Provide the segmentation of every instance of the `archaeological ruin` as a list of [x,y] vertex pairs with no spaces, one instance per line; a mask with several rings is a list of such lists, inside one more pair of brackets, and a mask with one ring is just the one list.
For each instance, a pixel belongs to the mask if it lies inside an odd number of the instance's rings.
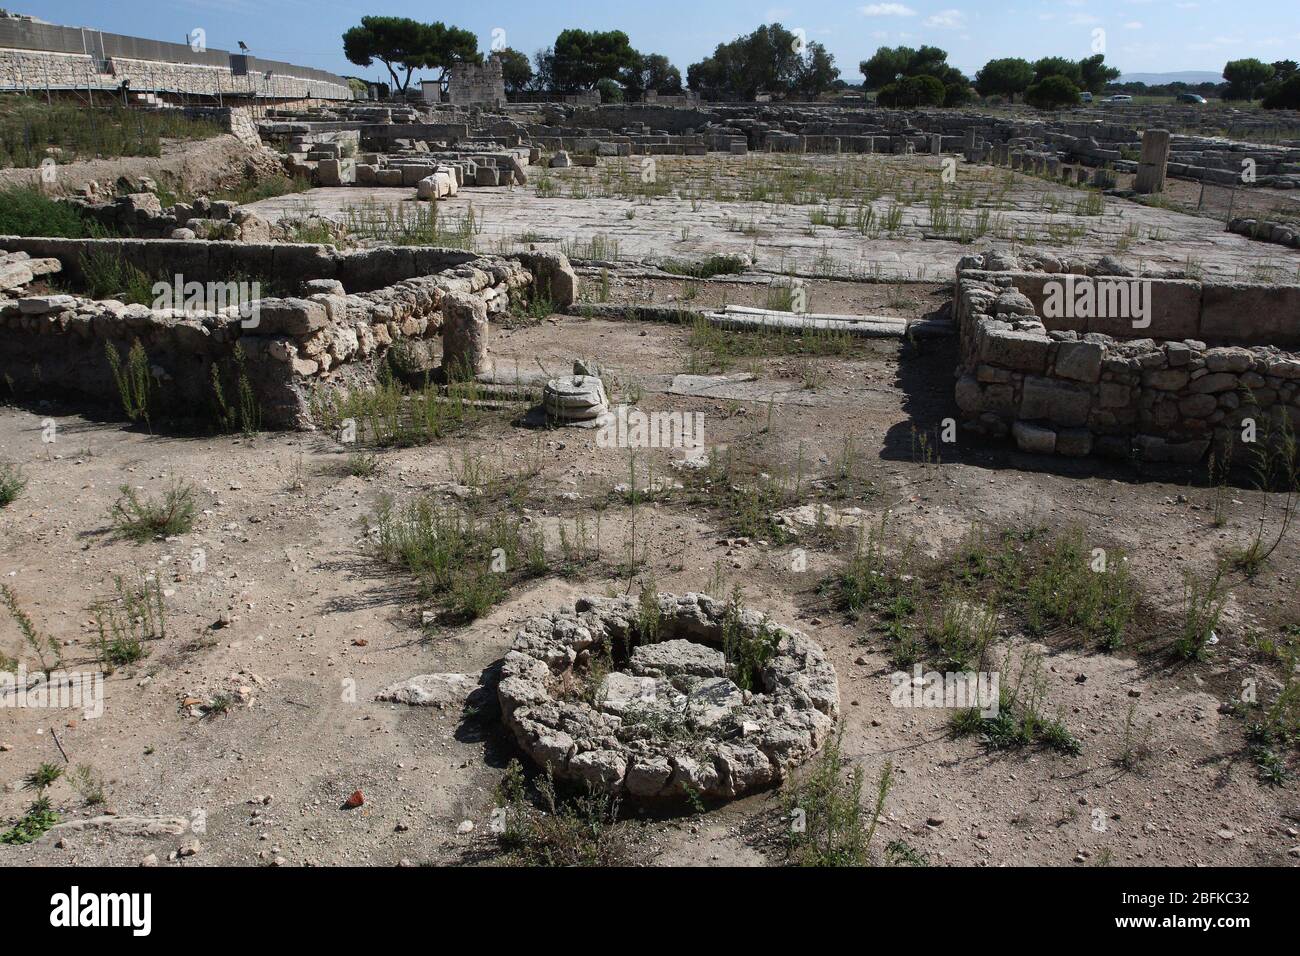
[[[524,22],[457,27],[299,4],[283,40],[229,24],[166,41],[0,14],[0,865],[516,867],[852,866],[856,867],[1294,866],[1300,543],[1300,110],[1280,106],[1293,62],[1229,64],[1217,93],[1143,93],[1104,59],[1007,61],[1026,81],[1009,94],[960,73],[914,74],[890,64],[943,50],[888,47],[837,86],[810,22],[785,78],[747,79],[734,42],[679,68],[620,34],[569,28],[537,45]],[[936,31],[960,15],[884,3],[853,15]],[[1078,67],[1101,77],[1054,101],[1038,72]],[[778,23],[742,40],[777,53]]]

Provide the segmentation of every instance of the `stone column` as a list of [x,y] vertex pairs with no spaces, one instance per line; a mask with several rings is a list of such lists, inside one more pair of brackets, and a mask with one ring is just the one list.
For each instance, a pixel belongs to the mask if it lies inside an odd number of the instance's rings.
[[942,151],[942,136],[938,133],[933,133],[930,138],[930,150],[932,155],[940,155]]
[[1166,174],[1166,169],[1170,151],[1170,132],[1162,129],[1146,129],[1143,135],[1140,158],[1134,186],[1135,193],[1145,194],[1162,192]]
[[476,375],[488,369],[488,322],[486,305],[482,299],[466,293],[452,292],[445,295],[441,304],[443,315],[443,369],[449,378]]

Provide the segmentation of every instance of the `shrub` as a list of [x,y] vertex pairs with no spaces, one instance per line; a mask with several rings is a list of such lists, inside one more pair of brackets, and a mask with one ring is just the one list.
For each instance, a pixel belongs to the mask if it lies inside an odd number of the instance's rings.
[[877,823],[893,781],[891,764],[886,763],[879,778],[874,806],[865,812],[860,800],[865,776],[860,766],[849,767],[849,762],[842,753],[839,737],[829,740],[803,780],[789,787],[784,800],[787,818],[790,822],[788,851],[791,862],[803,866],[864,866],[869,864],[869,850]]
[[1276,85],[1270,85],[1263,98],[1262,105],[1264,109],[1279,109],[1300,110],[1300,72],[1281,83]]
[[0,190],[0,235],[31,236],[67,238],[85,238],[92,235],[92,228],[74,206],[53,199],[35,187],[12,186]]
[[126,260],[120,251],[108,249],[93,249],[82,254],[79,261],[81,271],[84,277],[86,290],[90,297],[96,299],[116,299],[128,304],[151,305],[156,297],[152,290],[154,283],[148,274]]
[[0,463],[0,508],[9,505],[21,495],[27,484],[27,480],[19,467],[8,463]]
[[110,516],[117,534],[139,543],[155,538],[184,534],[191,530],[196,509],[195,487],[175,480],[166,490],[161,500],[141,499],[135,490],[128,485],[121,485],[119,498],[110,509]]
[[667,259],[659,266],[662,270],[671,274],[703,279],[722,274],[736,274],[746,272],[747,262],[742,257],[734,255],[712,255],[696,263],[675,259]]
[[1067,105],[1079,103],[1079,89],[1069,78],[1053,74],[1029,86],[1025,93],[1025,101],[1038,109],[1054,109]]
[[530,866],[610,866],[626,864],[629,854],[629,845],[623,828],[618,825],[619,800],[589,788],[586,794],[565,800],[559,797],[549,771],[535,782],[534,788],[540,808],[533,807],[527,797],[523,769],[517,760],[512,759],[498,788],[498,813],[502,824],[498,832],[498,843],[513,862]]
[[881,88],[877,95],[877,104],[889,108],[909,108],[921,106],[938,106],[944,103],[947,92],[942,81],[933,76],[919,75],[900,79]]

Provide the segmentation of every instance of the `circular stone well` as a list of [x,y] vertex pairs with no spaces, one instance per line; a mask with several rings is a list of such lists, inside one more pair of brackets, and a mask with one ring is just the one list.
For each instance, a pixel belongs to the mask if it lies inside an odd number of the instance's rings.
[[[632,598],[583,597],[570,609],[526,620],[505,658],[498,690],[503,720],[527,755],[561,780],[591,783],[607,792],[645,800],[688,798],[730,799],[780,783],[791,769],[817,752],[833,730],[839,712],[838,678],[820,646],[802,633],[770,622],[754,611],[732,609],[710,596],[658,594],[656,615]],[[770,647],[770,654],[755,654],[743,675],[722,651],[727,637],[753,648]],[[642,631],[654,631],[652,643]]]

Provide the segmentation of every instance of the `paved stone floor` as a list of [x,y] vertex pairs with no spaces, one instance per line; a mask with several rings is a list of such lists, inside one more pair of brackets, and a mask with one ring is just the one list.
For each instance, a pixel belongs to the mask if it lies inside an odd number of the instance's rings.
[[[528,186],[468,188],[439,206],[444,225],[462,221],[472,206],[478,251],[508,251],[529,245],[562,249],[573,258],[655,262],[670,258],[695,259],[717,254],[750,254],[760,271],[822,277],[941,280],[950,276],[959,257],[975,249],[1028,247],[1093,259],[1109,252],[1138,268],[1187,271],[1198,276],[1275,282],[1300,281],[1300,252],[1226,233],[1218,221],[1104,196],[1098,215],[1094,193],[991,167],[956,165],[956,180],[939,202],[940,157],[753,154],[748,157],[657,157],[658,169],[669,178],[668,195],[637,195],[639,158],[603,160],[607,167],[558,170],[530,169]],[[271,218],[307,209],[345,220],[348,208],[370,203],[389,208],[415,208],[414,188],[353,187],[318,189],[254,203],[251,208]],[[936,202],[942,223],[935,228]]]

